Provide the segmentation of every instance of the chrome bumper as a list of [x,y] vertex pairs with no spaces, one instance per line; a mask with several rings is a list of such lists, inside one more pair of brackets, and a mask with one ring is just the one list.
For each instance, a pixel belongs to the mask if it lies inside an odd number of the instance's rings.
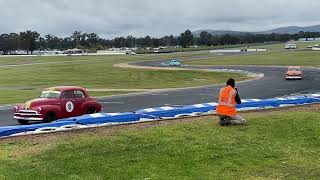
[[302,79],[302,77],[300,76],[286,76],[286,79]]
[[43,121],[43,118],[29,117],[24,117],[14,116],[14,119],[19,120],[34,121]]
[[15,113],[13,118],[17,120],[36,121],[43,121],[42,114],[40,114],[36,111],[30,110],[21,110],[16,113]]

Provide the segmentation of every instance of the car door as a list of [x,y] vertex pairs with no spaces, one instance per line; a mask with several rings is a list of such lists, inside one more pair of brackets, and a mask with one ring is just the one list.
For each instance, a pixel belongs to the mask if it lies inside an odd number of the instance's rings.
[[63,92],[61,98],[61,109],[63,118],[72,117],[76,116],[75,106],[74,91],[72,90]]
[[75,90],[74,93],[74,100],[75,114],[78,116],[80,116],[86,113],[86,109],[83,108],[86,108],[82,106],[86,99],[84,98],[86,98],[83,91],[81,90]]

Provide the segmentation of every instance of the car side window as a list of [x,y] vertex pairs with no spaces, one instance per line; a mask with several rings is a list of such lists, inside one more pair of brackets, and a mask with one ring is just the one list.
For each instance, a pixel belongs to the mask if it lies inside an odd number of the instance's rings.
[[73,91],[65,91],[62,96],[63,99],[72,99],[73,97]]
[[80,90],[75,90],[74,92],[75,98],[85,98],[85,97],[84,93]]

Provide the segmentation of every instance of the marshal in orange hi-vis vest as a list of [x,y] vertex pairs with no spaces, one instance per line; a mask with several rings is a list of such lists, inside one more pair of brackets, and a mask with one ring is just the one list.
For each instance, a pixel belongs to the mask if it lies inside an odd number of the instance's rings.
[[236,103],[235,99],[237,92],[237,91],[230,86],[229,86],[222,88],[220,91],[219,99],[219,103],[216,110],[217,114],[226,116],[230,116],[231,117],[236,116],[236,107],[235,109]]

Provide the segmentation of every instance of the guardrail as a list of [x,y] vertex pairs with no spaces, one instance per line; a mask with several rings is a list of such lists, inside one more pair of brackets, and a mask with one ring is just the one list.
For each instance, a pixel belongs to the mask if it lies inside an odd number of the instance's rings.
[[[203,104],[198,104],[181,107],[168,107],[170,106],[152,108],[142,109],[135,112],[119,113],[99,113],[64,119],[59,120],[51,123],[43,124],[28,125],[14,126],[0,127],[0,137],[15,136],[21,135],[45,133],[52,132],[94,127],[116,125],[121,124],[160,120],[167,119],[173,119],[183,117],[201,116],[202,115],[214,114],[218,103],[205,103]],[[241,111],[254,109],[275,108],[286,106],[303,105],[305,104],[320,103],[320,93],[318,94],[312,94],[266,99],[248,99],[242,100],[242,104],[236,106]]]
[[268,50],[266,49],[219,49],[215,50],[211,50],[210,53],[231,53],[246,52],[265,52]]

